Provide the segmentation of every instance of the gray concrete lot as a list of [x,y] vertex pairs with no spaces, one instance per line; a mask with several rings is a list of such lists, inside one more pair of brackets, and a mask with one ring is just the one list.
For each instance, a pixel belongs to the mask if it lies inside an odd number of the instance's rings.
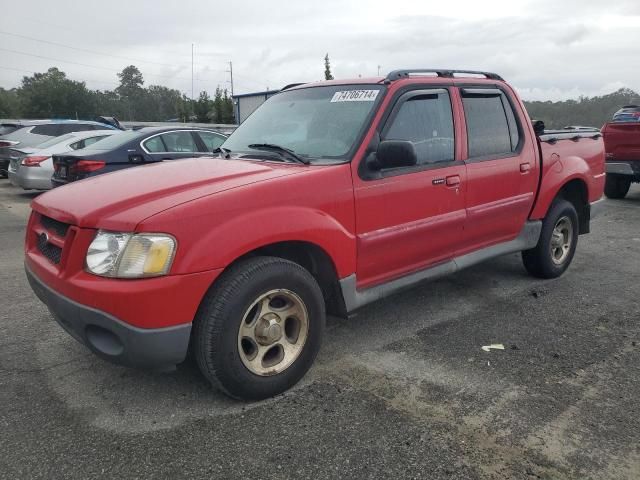
[[[110,365],[97,358],[62,331],[28,287],[22,267],[22,243],[31,195],[0,183],[0,478],[318,478],[601,479],[640,479],[640,188],[634,185],[626,201],[606,201],[606,211],[593,225],[593,234],[581,237],[573,265],[562,278],[544,282],[527,276],[517,255],[509,255],[372,305],[348,320],[331,318],[318,362],[300,385],[276,399],[249,404],[232,401],[212,389],[189,362],[170,374],[148,373]],[[481,345],[503,343],[507,350],[483,352]]]

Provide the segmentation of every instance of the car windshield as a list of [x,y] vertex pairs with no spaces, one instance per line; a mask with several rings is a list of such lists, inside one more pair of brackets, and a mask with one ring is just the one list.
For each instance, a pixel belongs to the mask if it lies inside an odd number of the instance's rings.
[[233,153],[244,152],[275,154],[275,149],[260,148],[261,144],[282,147],[291,150],[300,157],[344,160],[348,157],[367,122],[365,122],[382,96],[380,93],[384,87],[379,85],[340,85],[306,88],[282,92],[272,97],[262,105],[235,130],[222,146]]
[[120,147],[128,142],[137,138],[143,138],[143,134],[139,131],[122,131],[109,136],[85,148],[84,150],[109,150]]

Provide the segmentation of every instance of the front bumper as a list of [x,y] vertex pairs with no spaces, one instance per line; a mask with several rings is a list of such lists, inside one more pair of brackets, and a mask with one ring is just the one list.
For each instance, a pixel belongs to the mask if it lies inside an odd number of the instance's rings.
[[623,175],[634,176],[640,176],[640,161],[635,162],[613,161],[609,161],[605,163],[606,167],[606,173],[609,174]]
[[148,368],[164,370],[171,369],[184,360],[187,353],[191,329],[191,323],[164,328],[150,329],[138,328],[121,321],[113,316],[97,309],[80,304],[55,291],[46,285],[25,265],[25,270],[29,283],[40,300],[48,307],[56,321],[72,336],[99,356],[114,363],[141,368]]

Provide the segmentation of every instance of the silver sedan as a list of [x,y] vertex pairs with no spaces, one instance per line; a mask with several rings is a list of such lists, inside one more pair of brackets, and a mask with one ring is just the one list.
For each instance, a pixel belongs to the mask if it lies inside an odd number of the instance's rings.
[[10,150],[10,161],[8,172],[11,184],[26,189],[47,190],[52,188],[51,179],[54,170],[53,166],[52,155],[81,149],[109,136],[120,133],[120,130],[95,130],[91,131],[76,132],[52,138],[34,147],[16,148]]

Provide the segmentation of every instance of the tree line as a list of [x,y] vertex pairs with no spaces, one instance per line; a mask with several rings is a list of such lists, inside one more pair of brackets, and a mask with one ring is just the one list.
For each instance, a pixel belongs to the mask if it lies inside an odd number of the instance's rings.
[[69,79],[64,72],[55,67],[49,68],[47,72],[23,77],[20,87],[11,89],[0,88],[0,118],[27,118],[34,119],[45,118],[92,119],[98,116],[114,116],[121,120],[130,121],[170,121],[231,124],[235,123],[233,101],[226,89],[217,88],[212,99],[206,91],[201,92],[198,99],[192,100],[178,90],[156,85],[145,87],[142,72],[131,64],[118,73],[119,85],[113,90],[89,90],[85,83]]
[[577,100],[568,100],[555,102],[543,101],[524,102],[530,117],[537,120],[543,120],[548,128],[556,129],[571,125],[590,126],[598,128],[602,127],[604,123],[610,121],[614,113],[625,105],[634,104],[640,104],[640,95],[631,89],[623,88],[606,95],[590,97],[582,96]]
[[[144,86],[143,75],[137,67],[129,65],[118,74],[119,86],[113,90],[89,90],[84,83],[68,79],[63,71],[53,66],[46,72],[23,77],[20,87],[8,90],[0,88],[0,118],[70,118],[91,119],[99,115],[116,117],[121,120],[144,121],[162,121],[175,120],[183,122],[218,123],[228,124],[235,123],[233,102],[226,89],[217,88],[212,99],[206,91],[201,92],[198,99],[193,100],[177,90],[157,85]],[[547,101],[536,101],[524,102],[530,117],[537,120],[543,120],[548,128],[561,128],[568,125],[578,125],[600,127],[609,120],[616,111],[624,105],[640,102],[640,95],[626,87],[610,94],[555,102]],[[324,59],[324,75],[326,80],[333,79],[328,53]]]

